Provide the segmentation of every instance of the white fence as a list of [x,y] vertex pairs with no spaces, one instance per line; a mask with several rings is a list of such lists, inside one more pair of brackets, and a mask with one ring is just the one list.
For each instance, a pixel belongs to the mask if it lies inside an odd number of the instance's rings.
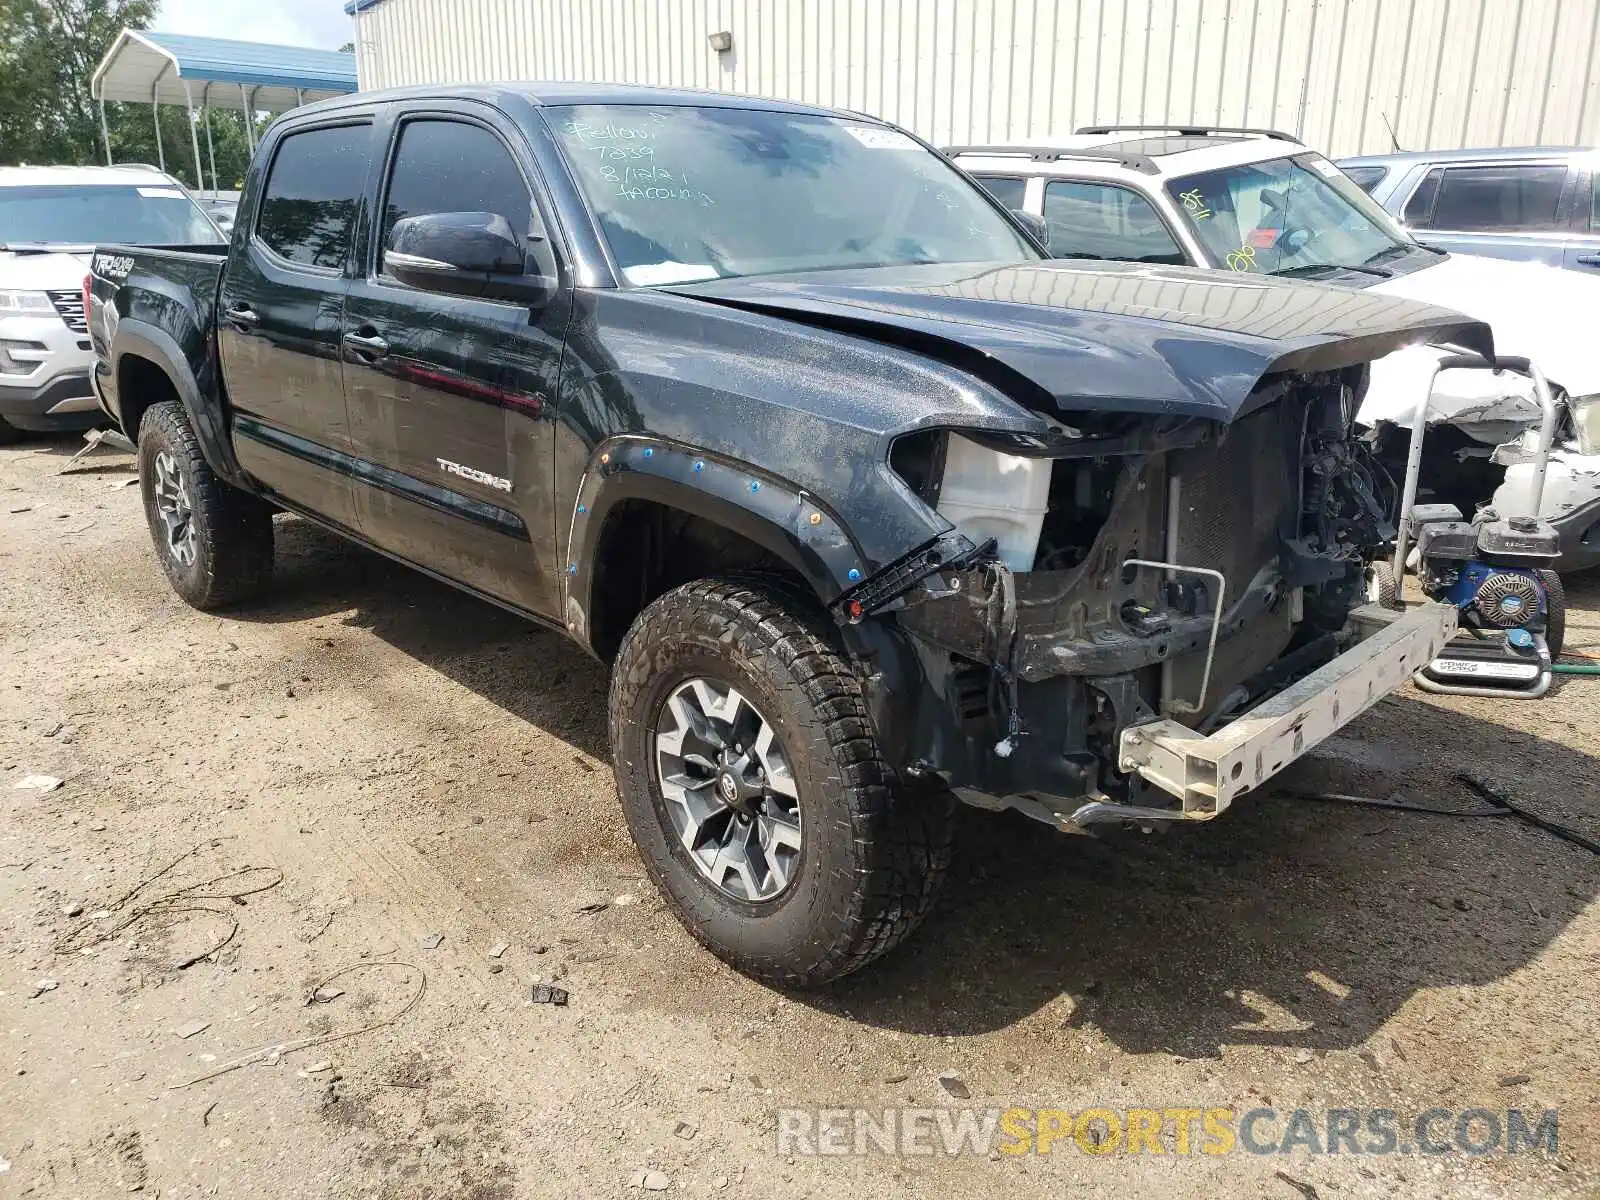
[[[1404,149],[1544,143],[1593,145],[1600,140],[1600,0],[380,0],[357,16],[358,67],[363,88],[465,80],[592,80],[694,87],[761,94],[866,111],[909,127],[938,144],[998,141],[1065,133],[1086,123],[1176,121],[1283,128],[1333,155],[1390,150],[1392,135]],[[732,49],[718,54],[707,41],[720,30],[732,34]]]

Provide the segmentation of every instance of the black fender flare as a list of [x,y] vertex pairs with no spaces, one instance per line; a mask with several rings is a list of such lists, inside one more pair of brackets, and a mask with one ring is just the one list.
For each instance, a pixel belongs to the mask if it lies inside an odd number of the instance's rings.
[[564,610],[568,631],[587,644],[595,573],[595,557],[608,515],[618,504],[631,499],[650,500],[715,522],[771,552],[805,579],[825,606],[870,574],[870,566],[838,517],[816,497],[773,474],[693,447],[643,435],[618,435],[594,447],[573,504],[563,576]]
[[150,361],[160,368],[172,384],[183,406],[207,463],[218,476],[233,485],[252,490],[249,479],[235,456],[220,401],[207,399],[202,392],[188,359],[176,339],[155,325],[136,319],[123,318],[118,324],[113,343],[112,369],[118,392],[119,411],[126,412],[128,398],[122,394],[122,362],[130,355]]

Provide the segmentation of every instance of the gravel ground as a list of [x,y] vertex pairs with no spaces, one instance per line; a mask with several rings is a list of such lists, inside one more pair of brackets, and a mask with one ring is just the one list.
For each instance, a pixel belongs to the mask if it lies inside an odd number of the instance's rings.
[[[1456,819],[1251,797],[1214,824],[1160,835],[1056,836],[1019,818],[965,814],[954,875],[935,914],[907,947],[826,993],[782,995],[732,974],[687,937],[650,889],[619,818],[604,740],[604,671],[566,642],[290,518],[279,518],[278,584],[270,599],[224,616],[197,614],[173,598],[152,557],[128,457],[97,453],[86,470],[59,475],[74,442],[0,449],[0,1197],[634,1197],[652,1188],[708,1196],[897,1195],[1339,1197],[1600,1196],[1595,976],[1600,967],[1600,861],[1514,820]],[[775,1136],[779,1109],[1012,1107],[1275,1109],[1257,1141],[1280,1139],[1291,1109],[1394,1109],[1403,1118],[1429,1108],[1560,1111],[1557,1153],[1192,1153],[1086,1154],[1067,1137],[1049,1154],[813,1156]],[[1549,817],[1599,837],[1597,681],[1572,677],[1541,703],[1439,700],[1403,691],[1287,775],[1285,783],[1469,807],[1456,770],[1491,777]],[[1572,649],[1600,655],[1600,579],[1572,579]],[[527,1004],[530,983],[554,981],[572,994],[567,1007]],[[32,773],[66,780],[48,794],[13,786]]]

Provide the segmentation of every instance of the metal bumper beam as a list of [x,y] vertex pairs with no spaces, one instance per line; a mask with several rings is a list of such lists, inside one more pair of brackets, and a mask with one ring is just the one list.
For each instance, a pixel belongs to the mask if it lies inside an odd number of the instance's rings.
[[1457,609],[1451,605],[1428,602],[1398,613],[1369,604],[1351,615],[1366,638],[1330,662],[1208,737],[1166,719],[1129,728],[1120,737],[1119,764],[1122,771],[1137,774],[1180,799],[1185,819],[1210,819],[1226,809],[1237,796],[1256,787],[1372,706],[1432,660],[1456,631]]

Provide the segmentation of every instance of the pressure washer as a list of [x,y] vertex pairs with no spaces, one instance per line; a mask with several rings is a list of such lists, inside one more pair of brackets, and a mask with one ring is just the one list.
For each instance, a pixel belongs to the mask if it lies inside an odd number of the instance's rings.
[[[1565,599],[1558,574],[1550,566],[1560,556],[1558,532],[1538,515],[1559,411],[1544,374],[1526,358],[1499,357],[1492,362],[1472,354],[1451,354],[1439,359],[1413,417],[1392,562],[1376,562],[1368,569],[1372,598],[1393,608],[1401,605],[1401,584],[1410,568],[1427,598],[1451,603],[1460,610],[1458,634],[1412,677],[1421,689],[1441,694],[1539,698],[1550,688],[1552,659],[1559,655],[1565,627]],[[1427,412],[1438,372],[1450,369],[1512,370],[1531,377],[1542,414],[1531,484],[1531,515],[1503,516],[1491,508],[1481,509],[1469,522],[1454,504],[1416,504]]]

